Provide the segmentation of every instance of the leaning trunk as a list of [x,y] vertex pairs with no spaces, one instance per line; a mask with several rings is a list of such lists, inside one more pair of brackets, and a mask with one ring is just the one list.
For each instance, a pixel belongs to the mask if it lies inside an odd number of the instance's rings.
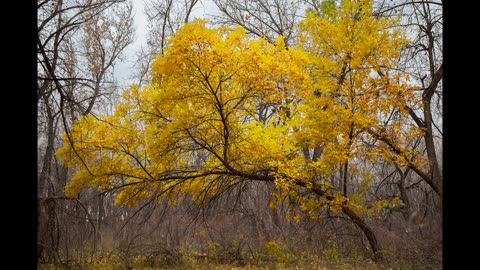
[[343,213],[345,213],[354,223],[356,225],[360,228],[368,240],[370,246],[372,250],[374,258],[374,260],[378,262],[384,260],[384,258],[377,241],[377,239],[372,229],[355,213],[352,210],[345,206],[343,206],[342,209]]

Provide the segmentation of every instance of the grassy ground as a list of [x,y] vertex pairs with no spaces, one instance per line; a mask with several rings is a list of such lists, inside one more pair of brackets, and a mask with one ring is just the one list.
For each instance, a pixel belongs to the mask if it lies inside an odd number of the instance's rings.
[[242,269],[251,270],[289,270],[300,269],[325,270],[342,269],[346,270],[351,269],[361,270],[390,269],[401,269],[399,268],[391,268],[369,261],[365,261],[363,262],[348,262],[331,264],[329,263],[314,263],[294,265],[290,265],[283,263],[271,263],[263,265],[249,265],[251,264],[243,265],[231,264],[205,263],[199,262],[187,264],[181,264],[176,266],[154,267],[143,266],[128,268],[123,265],[121,265],[114,263],[91,264],[90,266],[68,266],[60,264],[43,265],[39,265],[39,270],[75,269],[92,270],[120,270],[124,269],[139,270],[179,270],[184,269],[207,270],[238,270]]
[[229,248],[222,248],[217,244],[210,244],[208,249],[201,252],[197,249],[185,248],[174,250],[159,249],[139,250],[134,254],[129,251],[97,251],[89,255],[77,253],[77,257],[71,256],[67,259],[57,259],[55,263],[47,263],[46,257],[39,260],[38,270],[58,270],[62,269],[75,270],[182,270],[186,269],[205,270],[243,269],[252,270],[291,270],[295,269],[318,270],[374,270],[393,269],[397,270],[422,269],[442,269],[432,265],[419,255],[413,256],[404,256],[393,250],[385,250],[385,260],[381,263],[372,261],[368,251],[356,248],[341,251],[335,243],[331,242],[321,250],[317,248],[304,246],[295,248],[289,247],[280,241],[272,241],[265,243],[263,249],[255,251],[249,249]]
[[97,258],[80,261],[65,261],[53,264],[39,263],[39,270],[55,270],[59,269],[82,270],[181,270],[185,269],[206,270],[238,270],[242,269],[251,270],[292,270],[296,269],[327,270],[347,270],[351,269],[360,270],[401,269],[419,269],[404,264],[395,266],[389,265],[385,263],[376,263],[369,259],[335,258],[321,258],[317,256],[293,256],[287,259],[265,258],[261,259],[253,258],[249,260],[225,262],[219,261],[218,258],[211,258],[195,256],[183,256],[177,260],[159,261],[150,259],[144,256],[139,256],[128,261],[118,257],[111,257]]

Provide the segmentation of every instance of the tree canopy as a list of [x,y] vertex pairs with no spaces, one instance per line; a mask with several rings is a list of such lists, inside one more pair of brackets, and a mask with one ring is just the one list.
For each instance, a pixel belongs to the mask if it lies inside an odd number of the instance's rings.
[[[401,200],[367,200],[366,191],[372,181],[370,166],[380,161],[411,169],[427,180],[430,162],[423,154],[416,151],[415,141],[424,135],[424,130],[413,122],[408,111],[421,109],[421,101],[415,93],[417,88],[406,74],[397,68],[401,49],[406,46],[407,36],[394,26],[397,20],[372,15],[371,1],[341,1],[339,5],[325,7],[323,12],[307,12],[306,18],[297,25],[298,41],[292,46],[287,47],[281,36],[272,43],[263,38],[251,38],[242,27],[207,27],[205,20],[197,20],[186,24],[168,40],[163,54],[157,56],[151,67],[151,82],[143,87],[133,85],[124,91],[112,114],[98,116],[91,114],[80,117],[64,136],[64,145],[56,154],[68,165],[76,170],[66,190],[67,196],[75,196],[85,184],[101,191],[117,191],[115,202],[134,206],[143,199],[167,200],[176,203],[177,194],[187,194],[201,206],[243,181],[264,181],[276,183],[277,193],[272,196],[272,208],[279,199],[295,202],[290,209],[292,218],[297,221],[301,218],[300,211],[312,218],[319,218],[319,209],[326,208],[345,213],[362,228],[361,215],[376,213],[383,208],[401,205]],[[337,185],[331,181],[331,175],[339,175],[342,185]]]

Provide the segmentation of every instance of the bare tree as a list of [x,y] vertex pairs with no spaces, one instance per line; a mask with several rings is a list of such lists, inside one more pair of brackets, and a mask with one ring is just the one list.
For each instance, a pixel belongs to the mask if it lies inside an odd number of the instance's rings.
[[169,0],[149,0],[145,2],[144,12],[147,17],[148,25],[147,47],[142,47],[138,54],[136,64],[138,72],[134,75],[138,80],[138,84],[141,85],[144,81],[149,79],[149,75],[148,73],[151,62],[157,54],[163,54],[167,43],[167,39],[178,29],[191,20],[192,13],[195,9],[200,1],[198,0],[185,0],[181,1]]
[[303,1],[275,0],[242,0],[238,1],[232,0],[212,0],[223,14],[216,16],[217,23],[231,25],[241,25],[250,33],[258,37],[265,37],[269,42],[273,43],[276,38],[280,36],[284,37],[285,46],[293,45],[295,37],[295,26],[301,17],[300,16],[304,9]]
[[405,104],[414,123],[425,130],[423,137],[423,145],[430,164],[427,172],[414,171],[442,198],[442,190],[441,157],[439,153],[443,135],[442,128],[442,110],[443,90],[442,86],[443,72],[443,47],[442,43],[443,31],[442,1],[378,1],[378,7],[377,16],[386,16],[401,15],[401,21],[399,26],[405,29],[411,41],[403,53],[403,60],[399,68],[408,72],[412,81],[420,85],[420,89],[415,89],[418,94],[418,104]]
[[113,86],[113,79],[111,74],[114,63],[119,59],[120,54],[127,45],[131,43],[131,36],[133,32],[131,14],[131,6],[128,2],[115,0],[105,1],[42,1],[38,3],[39,14],[37,47],[38,51],[38,88],[37,96],[40,108],[39,113],[39,123],[48,126],[39,137],[46,137],[46,148],[39,178],[39,187],[42,194],[52,161],[55,137],[58,133],[58,122],[60,118],[64,130],[68,123],[77,114],[87,114],[91,112],[97,98],[105,93],[105,85],[108,79]]
[[94,81],[93,85],[84,84],[84,87],[89,88],[92,93],[84,99],[88,100],[86,107],[82,113],[85,115],[91,112],[97,98],[106,92],[110,87],[110,91],[115,90],[114,86],[113,69],[115,62],[121,59],[121,54],[126,47],[132,43],[133,24],[132,13],[132,5],[128,3],[125,5],[118,5],[112,6],[108,12],[101,13],[96,16],[89,16],[88,13],[85,17],[90,17],[83,26],[86,34],[83,37],[82,43],[85,54],[89,75]]
[[[40,233],[38,238],[39,252],[44,251],[49,259],[58,259],[60,243],[65,237],[63,223],[67,221],[65,211],[67,211],[70,199],[64,198],[63,189],[70,177],[66,168],[56,160],[54,154],[60,143],[60,133],[68,130],[71,122],[79,115],[91,114],[102,107],[95,108],[102,96],[113,92],[116,88],[113,76],[113,68],[120,59],[122,51],[132,42],[133,28],[130,2],[123,0],[38,0],[37,4],[38,12],[37,35],[37,63],[38,67],[37,82],[38,122],[38,183],[39,211],[38,224]],[[76,201],[82,205],[82,201]]]

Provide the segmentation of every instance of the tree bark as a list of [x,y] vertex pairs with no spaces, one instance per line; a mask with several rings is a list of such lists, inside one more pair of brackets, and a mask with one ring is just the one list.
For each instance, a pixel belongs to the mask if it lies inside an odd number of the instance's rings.
[[384,260],[383,254],[381,250],[376,237],[373,231],[359,216],[346,206],[342,206],[342,210],[344,214],[345,214],[353,221],[355,225],[357,225],[367,238],[373,253],[374,259],[377,263]]
[[55,119],[52,114],[50,106],[47,101],[45,105],[47,108],[46,110],[48,115],[47,134],[47,144],[45,152],[42,161],[42,169],[38,181],[38,188],[37,193],[39,197],[49,197],[47,188],[48,184],[47,182],[51,175],[51,169],[52,161],[55,149],[54,148],[55,131],[54,129],[55,123]]
[[438,195],[442,198],[443,193],[441,175],[436,152],[434,139],[433,132],[433,119],[430,107],[431,100],[426,98],[425,97],[423,101],[424,105],[424,114],[426,133],[424,137],[426,148],[428,158],[431,163],[430,178],[431,176],[432,182],[436,188],[434,189]]

